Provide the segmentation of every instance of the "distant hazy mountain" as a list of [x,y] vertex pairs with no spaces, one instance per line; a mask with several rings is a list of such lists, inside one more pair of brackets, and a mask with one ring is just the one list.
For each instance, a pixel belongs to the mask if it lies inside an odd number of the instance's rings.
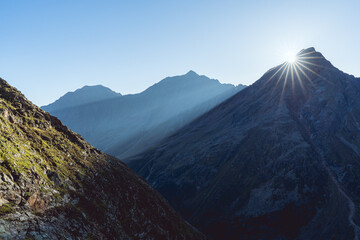
[[[52,114],[58,117],[65,124],[73,130],[79,133],[88,141],[96,147],[112,155],[122,158],[137,154],[152,146],[179,129],[199,116],[236,93],[245,87],[241,85],[237,87],[230,84],[222,84],[217,80],[211,79],[205,76],[201,76],[192,71],[184,75],[166,78],[142,92],[138,94],[124,96],[71,107],[67,104],[63,108],[59,102],[57,108],[43,107]],[[76,91],[72,94],[76,95]]]
[[59,110],[66,108],[77,106],[90,103],[99,101],[118,97],[123,96],[119,93],[117,93],[108,88],[101,85],[94,86],[85,86],[73,92],[69,92],[57,100],[53,103],[42,107],[45,111],[51,112]]
[[359,239],[360,227],[360,80],[337,69],[318,52],[313,47],[300,52],[296,64],[285,63],[270,70],[256,82],[194,121],[152,149],[128,160],[129,164],[136,172],[147,180],[168,199],[173,206],[178,210],[193,224],[208,235],[217,239],[231,239],[284,240],[289,239],[308,240]]

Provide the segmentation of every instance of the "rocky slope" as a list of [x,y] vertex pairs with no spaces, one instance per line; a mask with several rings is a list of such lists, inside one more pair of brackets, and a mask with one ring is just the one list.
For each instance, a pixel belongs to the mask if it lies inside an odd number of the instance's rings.
[[169,200],[172,205],[181,212],[186,219],[215,239],[344,239],[359,239],[360,208],[360,80],[337,69],[318,52],[313,47],[299,52],[296,64],[285,63],[270,70],[251,86],[242,91],[174,134],[157,147],[128,160],[131,166],[137,173],[145,178]]
[[203,235],[181,219],[162,197],[123,163],[97,150],[84,141],[81,136],[71,131],[56,118],[32,104],[19,92],[0,78],[0,235],[0,239],[204,239]]
[[57,117],[71,129],[79,133],[94,146],[111,155],[122,158],[137,154],[153,146],[160,141],[210,109],[241,90],[244,86],[236,87],[230,84],[222,84],[216,80],[207,78],[206,76],[201,76],[191,71],[184,75],[166,78],[142,92],[138,94],[124,96],[104,101],[100,101],[70,108],[54,109],[52,104],[44,109],[50,111],[50,113]]

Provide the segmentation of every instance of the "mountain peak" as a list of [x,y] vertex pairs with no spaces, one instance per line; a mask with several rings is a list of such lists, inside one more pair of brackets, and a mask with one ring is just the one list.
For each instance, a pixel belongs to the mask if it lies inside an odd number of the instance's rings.
[[315,57],[325,59],[321,52],[316,51],[314,47],[308,47],[310,48],[303,49],[300,51],[299,52],[297,55],[298,58],[305,58],[309,59],[309,57]]
[[86,85],[81,88],[78,89],[73,92],[77,92],[88,91],[86,92],[93,91],[100,91],[110,93],[113,95],[122,95],[119,93],[115,92],[109,88],[105,86],[98,84],[100,85]]
[[301,90],[303,93],[306,88],[311,88],[315,83],[320,84],[325,84],[330,82],[325,80],[339,70],[332,65],[320,52],[316,51],[314,47],[303,49],[297,54],[294,62],[287,61],[282,64],[271,69],[262,76],[254,85],[261,85],[273,88],[272,93],[276,92],[281,92],[281,95],[286,94],[292,95],[298,91],[295,90]]
[[159,82],[146,89],[144,92],[148,94],[161,94],[161,95],[165,94],[170,95],[174,94],[177,95],[181,92],[192,91],[195,89],[201,89],[209,91],[216,91],[221,86],[229,89],[234,87],[233,85],[223,84],[216,79],[212,79],[204,75],[200,75],[195,72],[191,70],[184,75],[180,75],[169,77],[167,77]]
[[95,102],[116,98],[122,96],[121,94],[113,91],[109,88],[102,85],[98,85],[90,86],[86,85],[78,89],[73,92],[68,92],[63,96],[53,103],[42,107],[45,111],[53,111],[65,108],[82,105],[85,104]]
[[314,66],[319,65],[325,67],[333,67],[331,63],[325,58],[321,52],[316,51],[314,47],[308,47],[310,48],[302,49],[297,55],[296,54],[297,58],[294,64],[296,66],[302,66],[302,64],[305,64]]
[[191,70],[189,71],[184,75],[191,76],[199,76],[195,71]]
[[297,55],[301,54],[308,53],[316,52],[315,48],[313,47],[308,47],[310,48],[302,49]]

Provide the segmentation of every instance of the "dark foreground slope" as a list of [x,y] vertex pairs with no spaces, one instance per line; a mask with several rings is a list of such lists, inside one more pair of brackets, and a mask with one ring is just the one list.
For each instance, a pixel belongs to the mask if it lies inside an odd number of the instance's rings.
[[79,135],[72,132],[57,119],[37,107],[30,102],[19,92],[0,78],[0,239],[7,239],[187,239],[203,239],[201,234],[181,219],[177,214],[159,194],[125,165],[118,160],[102,153],[85,142]]
[[[62,102],[56,102],[43,108],[58,118],[71,129],[79,133],[94,146],[111,155],[121,158],[128,157],[139,153],[153,146],[199,116],[235,94],[245,86],[236,87],[230,84],[222,84],[218,81],[205,76],[201,76],[192,71],[184,75],[166,78],[142,92],[138,94],[128,95],[78,106],[76,102],[73,102],[73,107],[62,107]],[[63,99],[67,98],[65,94]]]
[[344,73],[334,67],[318,52],[310,48],[299,53],[297,62],[293,65],[286,63],[270,70],[258,81],[170,137],[159,146],[129,160],[131,167],[158,189],[183,216],[210,236],[220,239],[349,239],[359,239],[360,208],[360,80]]

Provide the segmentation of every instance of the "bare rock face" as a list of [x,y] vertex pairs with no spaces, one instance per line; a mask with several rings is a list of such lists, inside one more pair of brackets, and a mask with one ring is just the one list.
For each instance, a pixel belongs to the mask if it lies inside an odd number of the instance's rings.
[[42,192],[38,190],[38,191],[33,194],[33,195],[29,197],[28,202],[30,207],[32,211],[43,213],[44,213],[47,208],[49,204],[50,196],[46,197]]
[[0,78],[0,239],[205,239],[202,234],[185,222],[181,218],[157,192],[119,160],[104,154],[90,145],[79,135],[71,131],[56,118],[45,112],[31,103],[18,91]]
[[217,239],[359,239],[360,227],[360,80],[337,69],[318,52],[313,47],[299,52],[296,64],[285,63],[268,71],[255,83],[174,134],[156,148],[127,160],[132,168],[147,180],[168,199],[173,206],[191,223],[210,236]]

